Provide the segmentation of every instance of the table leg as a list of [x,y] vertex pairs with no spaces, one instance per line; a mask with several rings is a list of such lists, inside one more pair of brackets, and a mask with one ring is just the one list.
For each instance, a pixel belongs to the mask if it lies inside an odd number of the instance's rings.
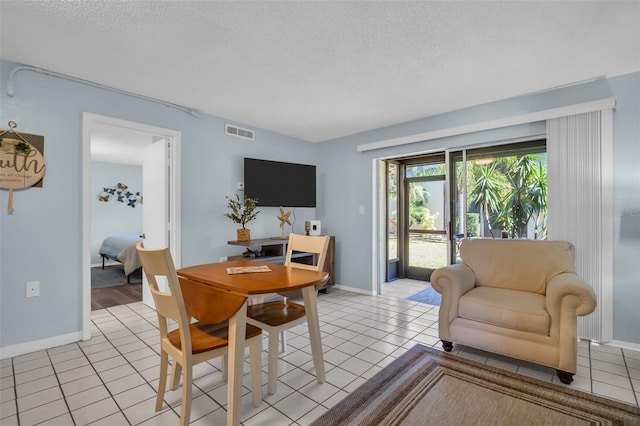
[[302,289],[303,296],[308,326],[314,365],[318,383],[325,383],[325,375],[324,364],[318,313],[317,306],[317,292],[314,285]]
[[247,299],[240,308],[229,320],[229,336],[228,359],[228,392],[227,415],[227,425],[230,426],[240,425],[241,410],[242,382],[246,325]]

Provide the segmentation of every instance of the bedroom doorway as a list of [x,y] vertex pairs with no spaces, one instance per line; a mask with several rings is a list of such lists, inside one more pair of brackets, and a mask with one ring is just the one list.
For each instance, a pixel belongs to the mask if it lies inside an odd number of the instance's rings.
[[[90,338],[90,319],[92,307],[100,308],[134,301],[131,297],[153,306],[150,294],[145,294],[141,270],[129,259],[118,259],[117,254],[108,253],[103,271],[102,243],[114,236],[127,240],[131,237],[146,235],[146,244],[154,246],[164,245],[169,246],[175,259],[180,260],[180,195],[180,152],[181,132],[89,113],[83,115],[83,266],[83,338]],[[98,289],[92,289],[92,282],[114,279],[119,285],[110,289],[108,282],[97,283]],[[112,218],[119,218],[119,224],[107,224]],[[162,221],[153,221],[148,218],[161,215]],[[92,300],[92,294],[100,293],[97,300]]]

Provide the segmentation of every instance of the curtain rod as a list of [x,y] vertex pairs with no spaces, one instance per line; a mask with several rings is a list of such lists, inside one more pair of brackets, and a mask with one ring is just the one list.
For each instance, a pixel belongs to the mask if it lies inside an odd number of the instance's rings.
[[196,118],[201,118],[202,116],[198,111],[179,105],[130,92],[90,81],[70,76],[53,71],[28,65],[21,65],[12,70],[7,81],[7,88],[6,92],[9,97],[13,97],[15,93],[14,80],[15,74],[20,71],[30,71],[60,78],[83,84],[102,89],[107,90],[120,94],[156,103],[180,110]]

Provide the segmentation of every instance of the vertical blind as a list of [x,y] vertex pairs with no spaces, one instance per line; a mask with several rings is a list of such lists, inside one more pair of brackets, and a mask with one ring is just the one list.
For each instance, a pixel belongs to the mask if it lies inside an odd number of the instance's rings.
[[[613,230],[611,221],[602,220],[607,210],[608,198],[605,194],[610,184],[606,167],[609,135],[602,131],[610,132],[606,123],[603,130],[603,114],[612,115],[610,111],[597,111],[547,120],[548,204],[548,233],[549,239],[569,241],[574,244],[576,251],[576,273],[592,287],[597,297],[598,305],[594,313],[578,319],[578,336],[600,342],[611,340],[609,329],[611,322],[612,264],[612,245],[609,240]],[[609,221],[612,228],[607,229]]]

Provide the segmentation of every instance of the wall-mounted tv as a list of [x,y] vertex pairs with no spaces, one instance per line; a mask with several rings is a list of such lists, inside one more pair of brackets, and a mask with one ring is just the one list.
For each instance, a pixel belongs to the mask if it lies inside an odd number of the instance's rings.
[[316,207],[316,166],[309,165],[248,158],[244,158],[244,197],[256,198],[258,206],[285,207]]

